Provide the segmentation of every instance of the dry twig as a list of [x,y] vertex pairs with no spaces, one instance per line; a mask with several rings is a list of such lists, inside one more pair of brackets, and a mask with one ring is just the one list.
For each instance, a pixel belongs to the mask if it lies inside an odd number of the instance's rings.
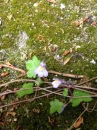
[[50,72],[48,73],[56,74],[62,76],[73,78],[77,79],[84,78],[84,76],[82,75],[78,75],[68,74],[57,72],[52,70],[47,72]]

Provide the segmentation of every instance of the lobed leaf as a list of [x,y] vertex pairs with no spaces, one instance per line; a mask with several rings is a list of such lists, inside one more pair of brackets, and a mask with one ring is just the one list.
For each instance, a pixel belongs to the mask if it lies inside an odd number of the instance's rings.
[[75,107],[79,105],[82,101],[87,102],[93,101],[92,100],[92,98],[91,98],[89,93],[88,92],[84,92],[80,90],[74,90],[74,94],[73,92],[74,97],[81,96],[88,96],[90,97],[77,98],[73,98],[71,102],[73,107]]
[[96,78],[95,83],[97,83],[97,79]]
[[33,56],[32,60],[28,60],[26,63],[26,69],[28,70],[27,75],[27,77],[32,78],[32,77],[35,78],[36,76],[36,74],[34,72],[36,68],[40,65],[40,60],[37,60],[39,59],[35,56]]
[[64,104],[65,103],[61,102],[57,99],[55,99],[55,100],[50,102],[50,107],[51,105],[50,110],[50,114],[54,114],[52,113],[56,112],[60,113]]
[[35,72],[34,74],[34,69],[30,69],[27,73],[27,77],[32,78],[32,77],[35,78],[36,76]]
[[27,94],[29,94],[33,93],[33,85],[35,84],[31,83],[27,83],[26,85],[26,83],[22,86],[22,90],[18,91],[17,94],[19,98],[20,96],[20,98]]

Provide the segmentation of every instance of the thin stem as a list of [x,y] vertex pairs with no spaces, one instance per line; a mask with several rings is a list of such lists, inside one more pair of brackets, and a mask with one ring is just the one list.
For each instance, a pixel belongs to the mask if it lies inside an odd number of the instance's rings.
[[[4,86],[7,86],[12,83],[19,82],[35,82],[37,80],[29,79],[16,79],[18,80],[13,80],[6,83],[0,85],[0,88]],[[51,82],[45,82],[43,83],[50,84],[51,84]]]
[[[37,88],[40,92],[42,90],[53,93],[54,94],[56,94],[62,96],[64,95],[62,93],[63,89],[58,89],[57,91],[53,92],[47,89],[53,88],[51,87],[53,86],[49,86],[45,88],[39,87],[38,88],[36,87],[32,87],[36,90],[33,91],[37,91],[36,88]],[[93,95],[87,96],[78,96],[72,98],[78,98],[91,97],[97,97],[97,94],[96,93],[85,90],[78,88],[74,88],[78,90],[79,90],[90,93],[91,94]],[[5,95],[18,92],[19,91],[23,89],[18,89],[20,90],[13,90],[15,91],[9,90],[8,90],[4,92],[0,93],[0,97],[4,95]],[[55,93],[58,92],[61,91],[61,95],[60,93]],[[72,97],[70,96],[65,96],[70,98]],[[29,89],[24,89],[27,90]]]
[[12,103],[0,106],[0,108],[8,107],[14,105],[26,102],[30,101],[29,102],[35,101],[33,100],[38,99],[52,94],[53,93],[48,93],[44,95],[43,95],[33,98],[28,99],[20,101],[19,101]]
[[97,89],[95,88],[93,88],[85,86],[81,86],[75,85],[76,88],[80,88],[93,90],[97,91]]
[[[74,85],[72,87],[72,84],[70,88],[82,90],[81,91],[87,92],[91,94],[97,94],[97,93],[85,90],[85,89],[89,89],[97,91],[97,89],[95,87],[94,89],[92,88],[80,86]],[[68,85],[64,84],[63,84],[61,85],[60,86],[60,87],[64,87],[68,88]]]
[[13,80],[6,83],[0,85],[0,88],[4,86],[7,86],[12,83],[19,82],[35,82],[35,80],[25,79],[16,79],[18,80]]
[[[88,108],[87,111],[90,112],[96,111],[94,110],[97,104],[97,101],[96,101],[93,107],[91,108],[93,109]],[[82,105],[84,108],[85,110],[86,108],[84,104],[83,103]],[[89,103],[88,106],[89,108]]]
[[85,90],[82,88],[76,88],[74,89],[80,90],[84,92],[85,92],[96,95],[97,93],[96,93],[89,91]]
[[87,107],[79,116],[69,129],[69,130],[73,130],[71,129],[75,126],[74,125],[78,120],[87,110]]
[[59,93],[53,92],[44,88],[41,89],[43,90],[49,92],[53,94],[60,95],[58,96],[63,96],[63,95]]
[[97,79],[97,75],[96,77],[91,78],[81,83],[80,83],[76,85],[81,85],[91,81]]

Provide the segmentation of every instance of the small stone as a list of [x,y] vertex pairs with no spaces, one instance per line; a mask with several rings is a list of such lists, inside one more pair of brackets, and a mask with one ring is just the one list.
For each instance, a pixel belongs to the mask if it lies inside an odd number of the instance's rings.
[[0,25],[2,25],[2,21],[0,19]]
[[38,3],[34,3],[33,6],[36,7],[38,6]]
[[2,19],[0,17],[0,25],[2,25]]
[[18,121],[17,120],[17,118],[14,118],[14,122]]
[[96,64],[96,62],[93,58],[90,62],[92,64]]
[[61,11],[63,9],[65,9],[65,5],[61,3],[60,6]]

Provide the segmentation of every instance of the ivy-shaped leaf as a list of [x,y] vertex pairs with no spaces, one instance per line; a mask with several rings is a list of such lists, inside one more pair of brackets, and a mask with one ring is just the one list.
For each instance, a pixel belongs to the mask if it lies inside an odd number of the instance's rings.
[[28,60],[26,63],[26,69],[29,70],[33,67],[33,60]]
[[50,107],[51,105],[50,110],[50,114],[54,114],[52,113],[56,112],[60,113],[62,110],[62,106],[63,108],[64,103],[59,101],[60,100],[56,99],[55,100],[50,102]]
[[73,98],[71,102],[72,103],[72,107],[74,107],[78,106],[81,102],[82,100],[79,98]]
[[36,68],[40,65],[40,60],[37,60],[39,59],[35,56],[33,56],[32,60],[28,60],[26,63],[26,69],[28,70],[27,75],[28,78],[33,78],[31,77],[35,78],[36,76],[36,74],[34,72]]
[[96,78],[95,83],[97,83],[97,79]]
[[63,96],[68,96],[68,89],[66,87],[63,92]]
[[22,86],[22,90],[18,91],[17,94],[19,98],[20,96],[20,98],[27,94],[29,94],[33,93],[33,85],[35,84],[31,83],[27,83],[26,85],[26,83]]
[[36,76],[36,74],[35,74],[33,69],[30,69],[27,73],[27,77],[32,78],[32,77],[35,78]]
[[87,102],[93,101],[92,100],[92,98],[91,98],[89,93],[88,92],[84,92],[80,90],[74,90],[74,94],[73,92],[74,97],[79,96],[89,96],[89,97],[75,98],[73,98],[71,102],[73,107],[75,107],[79,105],[82,101]]

